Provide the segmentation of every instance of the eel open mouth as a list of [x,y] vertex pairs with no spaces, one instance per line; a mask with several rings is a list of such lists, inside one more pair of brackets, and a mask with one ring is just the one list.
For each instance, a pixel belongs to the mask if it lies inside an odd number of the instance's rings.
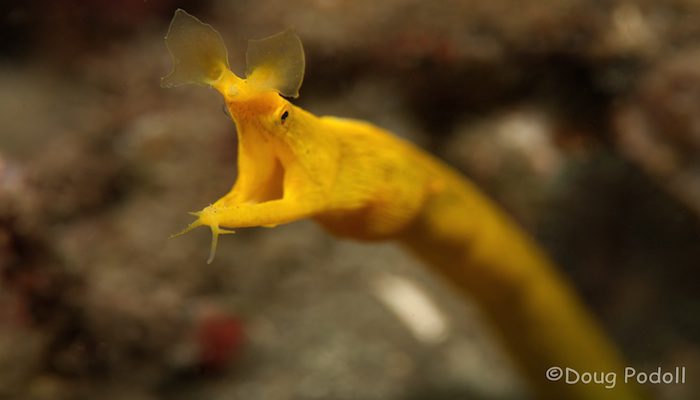
[[274,164],[264,178],[260,179],[256,179],[256,185],[251,188],[250,192],[244,194],[244,201],[248,203],[261,203],[274,200],[278,200],[282,198],[284,194],[284,179],[285,171],[283,165],[276,157],[273,162]]

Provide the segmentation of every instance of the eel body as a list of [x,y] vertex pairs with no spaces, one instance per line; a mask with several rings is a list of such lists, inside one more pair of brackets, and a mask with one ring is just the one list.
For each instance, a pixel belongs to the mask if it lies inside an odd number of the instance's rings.
[[174,62],[173,71],[163,79],[163,87],[192,83],[213,87],[222,94],[227,108],[236,125],[238,140],[238,177],[230,192],[195,214],[196,219],[183,233],[200,226],[210,227],[212,238],[209,263],[213,259],[219,236],[238,228],[277,225],[311,217],[337,236],[365,240],[398,240],[439,274],[480,305],[515,362],[541,398],[562,399],[638,399],[637,388],[619,382],[612,389],[599,384],[567,384],[546,379],[550,367],[571,368],[579,372],[615,373],[621,378],[623,366],[617,351],[571,288],[535,243],[465,177],[419,148],[370,123],[333,117],[317,117],[286,100],[298,96],[305,68],[301,41],[290,31],[248,43],[246,78],[235,75],[229,68],[226,47],[217,31],[182,10],[177,10],[165,40]]

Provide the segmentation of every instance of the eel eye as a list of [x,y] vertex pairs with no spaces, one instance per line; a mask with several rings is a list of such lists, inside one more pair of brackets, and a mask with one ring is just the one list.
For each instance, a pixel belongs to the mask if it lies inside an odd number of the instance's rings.
[[289,112],[285,110],[281,116],[280,119],[282,124],[284,124],[287,119],[289,115]]

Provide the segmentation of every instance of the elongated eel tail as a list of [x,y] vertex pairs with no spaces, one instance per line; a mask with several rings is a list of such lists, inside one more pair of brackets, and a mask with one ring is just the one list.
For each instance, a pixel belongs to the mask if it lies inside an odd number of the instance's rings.
[[[474,187],[469,182],[460,182],[452,185],[446,190],[429,198],[425,207],[413,224],[399,238],[408,248],[480,305],[502,339],[506,349],[532,385],[539,398],[564,399],[644,399],[639,387],[623,383],[624,366],[614,347],[606,338],[596,322],[546,257],[529,238]],[[562,375],[568,367],[580,372],[614,372],[618,378],[615,387],[609,389],[600,384],[566,384]],[[559,367],[559,381],[553,381],[547,378],[556,378],[557,370],[547,371],[553,367]]]

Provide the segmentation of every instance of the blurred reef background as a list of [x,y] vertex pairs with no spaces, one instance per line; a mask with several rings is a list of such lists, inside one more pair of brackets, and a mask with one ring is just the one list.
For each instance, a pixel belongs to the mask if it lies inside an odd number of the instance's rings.
[[[418,0],[77,1],[43,2],[8,0],[0,8],[0,399],[385,399],[522,399],[529,395],[476,308],[394,244],[367,244],[336,240],[309,220],[272,229],[250,229],[222,239],[215,263],[205,265],[210,236],[203,228],[177,240],[167,238],[192,220],[185,212],[200,209],[226,192],[235,180],[235,131],[216,92],[198,86],[161,90],[158,80],[171,69],[163,38],[175,8],[181,7],[218,29],[227,43],[233,71],[242,72],[246,39],[263,37],[291,27],[300,35],[307,54],[307,71],[298,104],[312,112],[368,120],[408,138],[460,169],[513,215],[558,262],[633,366],[642,370],[687,366],[688,383],[650,387],[659,399],[696,399],[700,394],[700,168],[700,2],[693,0],[549,0],[543,1],[483,0],[435,2]],[[428,301],[433,330],[425,330],[395,308],[397,296]]]

